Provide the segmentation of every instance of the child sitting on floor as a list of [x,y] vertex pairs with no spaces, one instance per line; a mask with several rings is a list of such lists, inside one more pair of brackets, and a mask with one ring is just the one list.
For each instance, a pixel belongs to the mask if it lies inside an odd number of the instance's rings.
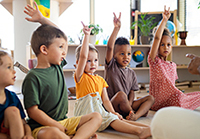
[[13,62],[10,56],[6,52],[2,51],[0,51],[0,125],[1,123],[0,130],[0,139],[15,139],[13,138],[20,139],[24,138],[29,139],[34,139],[31,135],[31,130],[28,124],[26,124],[25,117],[26,117],[23,108],[19,99],[15,93],[5,88],[6,87],[14,84],[16,76],[15,75],[15,71],[13,66]]
[[130,121],[123,119],[121,115],[120,115],[114,110],[110,101],[107,94],[106,87],[108,87],[107,83],[105,81],[102,77],[99,76],[94,74],[98,67],[98,51],[94,46],[89,44],[89,36],[92,28],[89,28],[83,24],[83,31],[85,35],[84,37],[83,44],[76,48],[76,64],[77,64],[75,72],[74,78],[76,85],[76,93],[77,101],[75,105],[74,115],[77,116],[84,115],[93,112],[98,112],[102,115],[103,119],[103,121],[98,131],[102,131],[108,127],[109,125],[116,130],[121,132],[128,133],[136,135],[138,135],[140,139],[143,139],[148,137],[151,136],[150,130],[149,126],[132,121]]
[[151,49],[148,57],[148,61],[150,69],[150,81],[149,94],[153,95],[155,99],[155,103],[154,104],[151,108],[153,110],[158,110],[164,107],[171,106],[176,106],[184,108],[193,110],[200,106],[200,92],[182,93],[175,85],[175,80],[178,78],[176,70],[176,65],[174,62],[168,61],[167,62],[167,58],[170,53],[172,49],[172,38],[170,33],[168,29],[166,28],[165,27],[167,22],[171,15],[169,9],[167,11],[165,6],[163,14],[162,15],[163,17],[161,22],[156,31]]
[[141,117],[141,116],[145,116],[147,115],[150,108],[153,104],[154,100],[153,96],[149,95],[143,97],[139,99],[134,100],[135,96],[134,91],[139,90],[138,86],[137,79],[135,72],[131,69],[127,67],[130,62],[131,58],[131,47],[128,40],[126,38],[122,37],[116,38],[121,26],[121,22],[120,20],[121,16],[121,12],[118,19],[115,14],[114,12],[114,29],[108,41],[107,48],[105,63],[105,79],[108,84],[109,87],[107,89],[108,95],[114,108],[116,112],[120,113],[122,116],[128,120],[132,120],[134,121]]
[[52,24],[49,20],[42,16],[38,9],[37,4],[34,2],[36,9],[32,8],[29,4],[26,8],[26,13],[31,16],[31,18],[27,18],[29,21],[42,23],[42,25],[35,30],[32,36],[31,41],[31,46],[37,58],[37,66],[29,71],[25,78],[23,82],[22,91],[24,95],[24,102],[29,118],[28,123],[31,127],[34,138],[41,139],[53,139],[57,138],[62,139],[70,139],[72,135],[74,139],[87,139],[91,137],[97,138],[95,133],[101,124],[102,118],[99,113],[91,113],[87,115],[82,115],[80,116],[67,118],[66,114],[68,113],[68,94],[63,73],[63,67],[66,63],[65,59],[66,57],[68,47],[66,34],[59,29]]

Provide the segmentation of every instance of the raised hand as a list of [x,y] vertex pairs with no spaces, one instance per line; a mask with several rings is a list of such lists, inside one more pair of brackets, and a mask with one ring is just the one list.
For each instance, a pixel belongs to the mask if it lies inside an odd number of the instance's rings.
[[91,30],[95,27],[93,27],[89,28],[88,26],[84,25],[84,24],[81,20],[81,22],[83,26],[83,31],[85,35],[90,35]]
[[169,6],[167,11],[166,8],[166,4],[164,7],[164,12],[162,14],[163,18],[168,20],[169,19],[171,15],[170,11],[170,7]]
[[200,57],[193,54],[186,54],[186,58],[187,57],[191,59],[188,65],[188,71],[192,74],[200,74],[199,70],[198,70],[200,66]]
[[35,9],[28,4],[25,8],[24,13],[25,13],[31,17],[31,18],[26,17],[25,19],[28,21],[35,22],[40,22],[43,17],[43,16],[39,10],[38,6],[35,1],[34,4],[36,8],[37,9]]
[[119,14],[119,17],[117,18],[115,13],[113,13],[114,17],[113,22],[115,27],[116,27],[120,28],[121,26],[121,11]]

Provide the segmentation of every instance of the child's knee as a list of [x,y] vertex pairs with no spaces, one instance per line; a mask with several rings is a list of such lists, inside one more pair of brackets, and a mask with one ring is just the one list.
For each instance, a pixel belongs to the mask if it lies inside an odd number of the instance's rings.
[[124,101],[128,100],[127,95],[127,94],[122,91],[119,91],[117,94],[116,99],[119,101]]
[[148,97],[148,100],[154,103],[155,100],[153,96],[151,95],[146,96]]
[[92,112],[94,113],[91,113],[93,118],[95,118],[100,124],[102,122],[102,118],[101,114],[97,112]]
[[20,112],[18,108],[14,106],[11,106],[7,108],[6,109],[4,112],[4,116],[11,116],[15,117],[20,116]]
[[46,139],[44,138],[51,139],[59,139],[63,137],[63,134],[58,128],[54,127],[49,127],[51,128],[41,129],[38,133],[37,138],[40,139]]

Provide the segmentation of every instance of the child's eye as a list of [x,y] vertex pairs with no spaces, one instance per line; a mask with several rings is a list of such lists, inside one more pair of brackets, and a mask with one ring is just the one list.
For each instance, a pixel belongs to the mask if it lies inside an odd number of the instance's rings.
[[124,55],[124,53],[121,53],[121,55]]
[[95,62],[99,60],[97,59],[95,59]]
[[11,69],[11,66],[6,67],[9,69]]
[[161,44],[161,46],[164,46],[164,44]]
[[59,46],[59,48],[63,48],[63,46]]
[[128,56],[132,54],[130,53],[128,53]]
[[87,62],[91,62],[91,60],[87,60]]
[[170,44],[166,45],[169,47],[172,45]]

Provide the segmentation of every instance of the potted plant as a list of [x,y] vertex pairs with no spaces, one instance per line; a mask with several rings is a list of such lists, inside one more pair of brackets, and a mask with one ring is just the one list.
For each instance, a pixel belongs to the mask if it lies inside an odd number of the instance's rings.
[[[98,24],[94,25],[96,24],[89,24],[88,28],[89,26],[89,28],[93,27],[93,29],[92,29],[90,34],[90,38],[89,42],[92,44],[95,44],[96,42],[96,35],[100,34],[99,33],[99,32],[103,32],[103,30]],[[82,28],[81,31],[82,33]]]
[[150,44],[150,39],[151,31],[157,24],[157,22],[153,22],[153,20],[156,18],[152,16],[146,17],[147,13],[143,14],[141,14],[141,20],[140,18],[136,21],[132,22],[132,24],[131,29],[135,29],[136,24],[139,27],[140,31],[140,42],[143,44]]

